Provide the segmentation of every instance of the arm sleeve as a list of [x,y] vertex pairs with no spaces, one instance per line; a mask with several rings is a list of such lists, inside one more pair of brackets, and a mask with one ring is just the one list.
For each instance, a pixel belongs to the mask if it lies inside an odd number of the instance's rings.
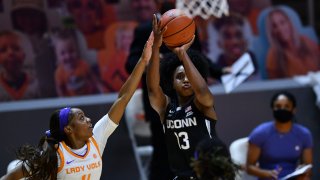
[[264,129],[262,126],[259,126],[257,127],[253,130],[249,136],[249,143],[251,143],[259,147],[262,147],[265,137],[266,132],[265,134]]
[[93,129],[93,135],[99,146],[101,154],[102,155],[108,139],[109,137],[114,131],[118,126],[118,125],[113,122],[109,117],[107,113],[106,115],[101,118],[95,125]]
[[308,148],[312,148],[313,146],[313,138],[310,131],[306,128],[304,128],[304,133],[303,138],[304,136],[304,142],[303,140],[304,144],[304,149]]

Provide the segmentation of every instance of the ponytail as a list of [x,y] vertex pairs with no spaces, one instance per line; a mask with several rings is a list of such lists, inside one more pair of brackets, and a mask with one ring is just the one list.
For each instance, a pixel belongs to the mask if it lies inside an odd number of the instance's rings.
[[[46,131],[44,136],[40,139],[37,147],[29,145],[25,145],[19,148],[17,152],[17,158],[23,162],[22,168],[24,176],[28,179],[36,180],[41,179],[45,179],[56,180],[58,171],[58,162],[57,151],[59,147],[59,142],[65,139],[65,133],[61,132],[61,128],[60,123],[64,127],[68,122],[69,118],[73,116],[68,112],[70,112],[70,108],[65,108],[56,111],[51,115],[50,122],[50,130]],[[63,118],[63,121],[59,120]]]
[[52,180],[57,179],[57,170],[58,162],[57,155],[58,143],[55,139],[50,137],[45,136],[41,138],[37,147],[29,145],[25,145],[19,148],[17,152],[17,158],[23,162],[23,164],[22,168],[24,176],[28,179],[50,179]]

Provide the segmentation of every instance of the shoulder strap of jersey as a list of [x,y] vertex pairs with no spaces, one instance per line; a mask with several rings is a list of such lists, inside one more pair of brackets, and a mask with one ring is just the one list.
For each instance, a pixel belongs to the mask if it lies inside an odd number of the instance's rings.
[[65,161],[64,160],[64,156],[61,150],[62,146],[61,147],[61,143],[59,143],[59,148],[57,150],[57,154],[59,159],[60,157],[60,163],[58,167],[58,173],[63,169]]
[[92,136],[90,139],[93,143],[97,150],[101,158],[102,158],[101,155],[101,153],[98,145],[94,137]]

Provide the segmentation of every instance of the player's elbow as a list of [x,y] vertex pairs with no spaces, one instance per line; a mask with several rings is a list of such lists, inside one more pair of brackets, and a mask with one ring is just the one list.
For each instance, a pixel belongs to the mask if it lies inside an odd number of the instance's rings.
[[156,85],[151,83],[148,83],[147,88],[149,97],[150,96],[158,96],[156,95],[160,93],[160,91],[159,86]]
[[200,95],[196,96],[197,99],[200,103],[201,104],[205,107],[213,107],[214,103],[214,100],[212,95],[210,94],[206,94],[204,95]]

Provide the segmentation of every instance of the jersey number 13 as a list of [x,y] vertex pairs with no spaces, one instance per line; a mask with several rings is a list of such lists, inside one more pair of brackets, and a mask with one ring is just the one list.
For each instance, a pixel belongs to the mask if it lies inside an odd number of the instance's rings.
[[184,149],[185,150],[190,148],[190,144],[188,134],[187,132],[182,132],[176,133],[176,132],[174,133],[177,139],[177,143],[178,143],[180,149]]

